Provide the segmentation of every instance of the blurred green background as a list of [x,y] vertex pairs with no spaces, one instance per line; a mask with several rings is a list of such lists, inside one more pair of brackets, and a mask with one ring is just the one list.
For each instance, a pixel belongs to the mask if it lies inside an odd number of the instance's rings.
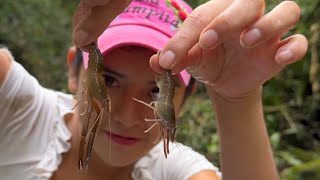
[[[320,180],[320,102],[319,81],[320,75],[319,71],[320,41],[320,0],[295,0],[301,6],[301,22],[291,30],[287,36],[293,33],[302,33],[309,39],[309,51],[302,61],[291,65],[278,75],[264,85],[264,109],[266,123],[278,169],[281,175],[281,179],[288,180]],[[38,79],[43,86],[67,92],[66,83],[65,61],[67,50],[71,43],[71,20],[73,9],[79,1],[73,0],[66,1],[62,0],[47,1],[39,0],[21,0],[17,1],[7,0],[0,0],[0,43],[8,46],[13,52],[17,61],[24,65],[27,70]],[[204,86],[200,84],[196,94],[189,98],[181,114],[178,126],[178,141],[191,146],[203,154],[216,165],[219,166],[219,146],[218,137],[216,133],[215,118],[211,109],[211,105],[205,92]],[[283,0],[266,0],[266,13]],[[187,0],[194,7],[208,1],[206,0]]]

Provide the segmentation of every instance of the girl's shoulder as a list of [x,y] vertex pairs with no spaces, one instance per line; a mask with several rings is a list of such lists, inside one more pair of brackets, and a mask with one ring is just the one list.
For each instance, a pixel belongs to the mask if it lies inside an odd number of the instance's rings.
[[50,138],[48,139],[48,143],[42,159],[39,162],[36,167],[34,172],[38,175],[36,176],[46,179],[50,179],[55,171],[57,170],[62,161],[62,154],[67,152],[70,150],[71,146],[70,140],[72,135],[66,124],[65,119],[66,114],[72,114],[74,113],[72,109],[73,105],[73,99],[72,95],[57,91],[50,90],[56,97],[56,104],[57,112],[54,119],[55,119],[52,125],[52,130],[50,134]]
[[71,144],[67,141],[71,138],[71,134],[68,129],[64,120],[65,115],[69,113],[73,113],[72,108],[73,99],[71,95],[42,87],[36,79],[20,64],[13,59],[11,65],[4,81],[0,87],[0,97],[4,98],[0,103],[1,116],[0,117],[0,135],[2,138],[0,142],[0,147],[7,147],[0,150],[0,173],[1,179],[49,179],[62,161],[62,153],[67,152]]

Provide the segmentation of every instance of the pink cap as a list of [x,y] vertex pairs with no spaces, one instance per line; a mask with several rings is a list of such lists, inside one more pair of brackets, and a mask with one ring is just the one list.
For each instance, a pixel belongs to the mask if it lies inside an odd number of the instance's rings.
[[[121,46],[130,45],[135,45],[149,48],[155,51],[161,50],[172,36],[174,35],[184,19],[193,10],[184,1],[180,0],[133,0],[131,4],[127,7],[125,11],[117,17],[114,20],[98,39],[98,46],[102,54],[104,55],[113,49]],[[185,69],[179,73],[179,76],[186,86],[189,82],[190,76]],[[83,52],[84,65],[87,69],[88,59],[88,54]]]

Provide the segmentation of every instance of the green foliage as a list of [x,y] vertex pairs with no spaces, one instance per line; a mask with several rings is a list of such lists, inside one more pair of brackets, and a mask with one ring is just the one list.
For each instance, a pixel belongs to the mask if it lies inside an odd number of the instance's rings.
[[305,151],[298,149],[289,149],[289,150],[285,152],[281,152],[281,153],[286,160],[292,164],[292,167],[285,169],[281,175],[281,179],[286,180],[313,180],[320,179],[320,154],[318,153]]
[[24,0],[20,1],[2,0],[0,3],[0,43],[6,44],[14,52],[16,59],[28,69],[30,73],[34,74],[37,78],[44,86],[57,89],[65,89],[65,73],[64,62],[67,49],[71,42],[71,28],[70,24],[71,16],[71,7],[75,6],[75,2],[71,1],[66,5],[63,0],[55,1]]
[[177,131],[177,141],[182,142],[189,145],[198,151],[206,155],[206,157],[217,165],[219,165],[219,158],[218,154],[219,150],[218,145],[218,138],[217,134],[212,132],[216,132],[216,128],[214,120],[214,115],[212,111],[211,101],[209,99],[205,94],[201,93],[201,94],[189,98],[186,103],[182,111],[181,110],[181,115],[179,119],[178,126],[179,131]]
[[[273,79],[265,84],[263,100],[265,107],[265,119],[277,165],[282,179],[287,180],[297,180],[320,179],[320,102],[319,82],[320,74],[317,69],[319,65],[320,35],[320,0],[295,0],[301,7],[301,22],[285,36],[295,33],[305,34],[309,42],[309,50],[306,56],[299,62],[291,65]],[[0,0],[0,43],[4,43],[13,51],[16,58],[32,74],[38,79],[43,86],[60,90],[66,91],[66,77],[64,63],[67,50],[71,43],[71,18],[73,10],[78,1],[73,0],[69,1],[57,0],[53,1],[27,0],[16,1],[8,0]],[[178,127],[178,140],[192,147],[203,154],[215,164],[219,166],[219,148],[214,115],[203,85],[200,85],[195,95],[189,99],[182,110]],[[266,13],[283,0],[266,0]],[[187,0],[194,8],[208,0]]]

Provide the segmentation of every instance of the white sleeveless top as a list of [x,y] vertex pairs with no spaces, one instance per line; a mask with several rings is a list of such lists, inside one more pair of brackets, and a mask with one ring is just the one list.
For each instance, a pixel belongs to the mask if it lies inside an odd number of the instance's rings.
[[[70,110],[73,107],[72,96],[67,94],[43,88],[34,77],[29,74],[21,65],[14,61],[8,50],[8,56],[11,57],[12,63],[3,83],[0,87],[0,180],[48,180],[57,169],[62,160],[62,153],[67,152],[70,148],[70,142],[71,134],[66,125],[64,120],[64,116],[69,113],[74,113]],[[133,180],[183,180],[202,170],[213,170],[219,175],[218,169],[209,162],[204,156],[181,144],[170,144],[170,152],[168,159],[164,159],[162,143],[159,143],[146,155],[137,162],[132,173]]]

